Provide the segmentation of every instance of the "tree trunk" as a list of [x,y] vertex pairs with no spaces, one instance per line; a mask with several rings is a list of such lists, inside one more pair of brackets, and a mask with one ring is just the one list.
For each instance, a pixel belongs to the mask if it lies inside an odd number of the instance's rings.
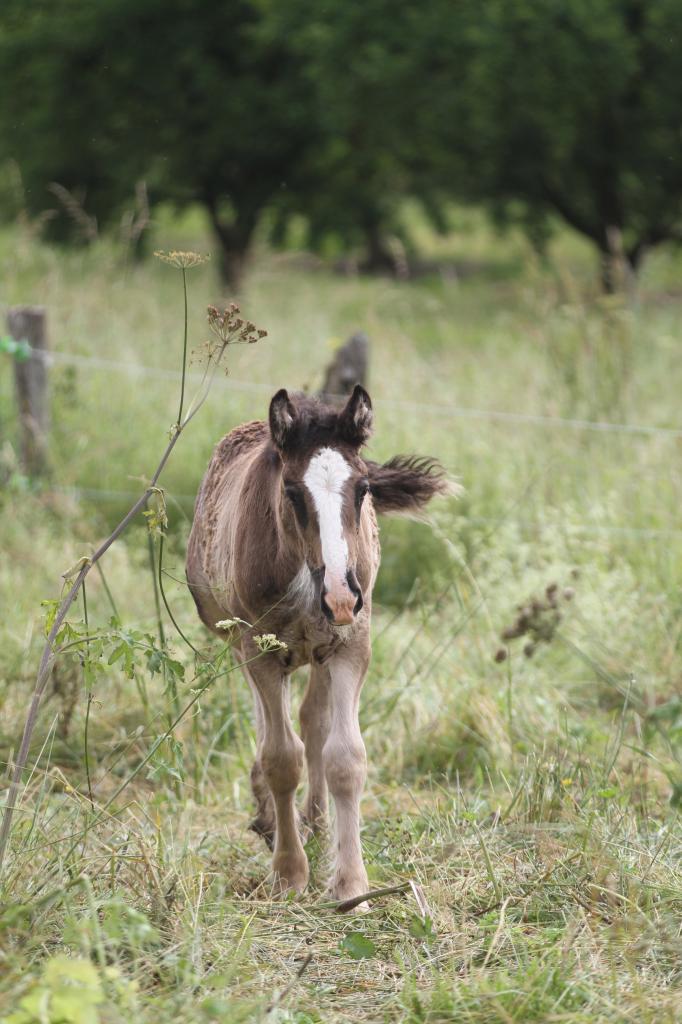
[[646,248],[642,243],[638,242],[626,250],[623,243],[623,237],[621,229],[617,227],[606,227],[603,240],[599,242],[602,290],[607,294],[613,294],[617,292],[632,293],[634,289],[637,273]]
[[626,258],[633,275],[637,275],[640,269],[648,248],[642,241],[638,241],[626,251]]
[[617,291],[616,282],[617,276],[615,272],[614,261],[613,255],[609,248],[600,246],[599,248],[600,270],[600,278],[602,290],[607,295],[613,294]]
[[360,265],[363,271],[371,273],[388,273],[395,274],[395,261],[392,253],[386,244],[380,228],[378,224],[373,223],[365,228],[366,249],[366,256]]
[[258,217],[252,213],[239,213],[233,223],[227,224],[221,219],[218,208],[218,199],[208,198],[206,204],[214,233],[219,249],[219,257],[218,264],[220,275],[224,285],[234,290],[239,288],[247,266],[250,245]]
[[248,262],[248,246],[237,247],[231,239],[226,239],[224,234],[215,232],[220,246],[219,260],[218,264],[221,280],[228,287],[234,290],[238,290],[243,278]]

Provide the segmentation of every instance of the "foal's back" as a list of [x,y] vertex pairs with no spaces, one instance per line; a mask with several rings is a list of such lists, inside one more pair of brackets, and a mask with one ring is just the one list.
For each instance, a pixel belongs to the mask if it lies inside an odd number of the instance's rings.
[[236,427],[217,444],[198,493],[187,552],[186,572],[189,586],[203,622],[216,633],[215,622],[233,615],[244,615],[235,589],[236,562],[252,563],[267,542],[268,517],[262,514],[269,501],[272,470],[268,465],[268,427],[263,421],[254,421]]

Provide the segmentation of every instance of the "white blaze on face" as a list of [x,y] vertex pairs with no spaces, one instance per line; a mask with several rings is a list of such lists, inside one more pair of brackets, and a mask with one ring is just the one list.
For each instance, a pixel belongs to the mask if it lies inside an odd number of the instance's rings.
[[331,448],[323,448],[312,457],[303,479],[311,495],[318,516],[322,556],[325,566],[325,584],[330,591],[335,584],[345,583],[347,570],[348,548],[343,532],[342,517],[343,485],[352,473],[347,462],[339,452]]

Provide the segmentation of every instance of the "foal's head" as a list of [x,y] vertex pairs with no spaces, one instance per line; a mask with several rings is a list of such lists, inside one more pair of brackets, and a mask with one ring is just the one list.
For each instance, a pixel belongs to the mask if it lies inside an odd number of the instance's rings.
[[372,409],[369,394],[358,384],[344,409],[339,412],[302,396],[291,396],[282,389],[271,400],[269,418],[272,440],[282,460],[281,476],[283,523],[293,545],[298,543],[303,555],[304,586],[314,586],[315,597],[328,620],[337,625],[349,625],[363,606],[363,597],[356,573],[358,552],[358,535],[363,502],[369,490],[366,466],[358,452],[371,433]]

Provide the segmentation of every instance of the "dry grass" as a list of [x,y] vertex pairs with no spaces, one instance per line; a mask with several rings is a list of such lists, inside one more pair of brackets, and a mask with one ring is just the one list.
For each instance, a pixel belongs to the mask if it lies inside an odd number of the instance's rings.
[[[369,914],[338,915],[325,898],[325,853],[311,842],[312,884],[298,901],[273,901],[266,886],[267,850],[247,829],[252,811],[248,779],[254,741],[245,686],[232,674],[206,692],[176,734],[104,811],[108,800],[141,763],[167,724],[170,698],[159,676],[140,669],[132,680],[114,663],[95,687],[89,743],[96,809],[86,797],[83,740],[86,703],[79,660],[65,658],[42,714],[0,894],[0,1021],[4,1024],[115,1024],[120,1021],[310,1021],[657,1022],[680,1020],[682,734],[679,577],[682,537],[677,527],[682,481],[675,467],[677,442],[663,436],[601,435],[447,416],[391,404],[397,400],[675,425],[678,298],[659,299],[672,270],[662,257],[648,272],[638,308],[598,303],[584,293],[581,258],[566,241],[554,274],[533,266],[519,242],[511,241],[503,258],[526,264],[514,274],[408,285],[339,279],[265,258],[250,280],[241,304],[271,331],[268,344],[238,353],[231,373],[261,390],[219,387],[168,473],[170,492],[192,494],[213,442],[234,422],[262,414],[271,384],[316,384],[334,338],[363,326],[374,340],[372,392],[378,400],[377,456],[417,448],[441,457],[467,486],[464,500],[437,509],[432,530],[415,524],[386,526],[374,659],[363,700],[363,725],[370,761],[362,837],[372,886],[404,889],[376,899]],[[7,235],[2,301],[46,301],[55,348],[167,368],[177,363],[179,297],[158,265],[121,269],[104,242],[88,254],[62,256]],[[123,502],[78,501],[59,492],[34,493],[12,468],[12,419],[4,410],[2,523],[0,691],[2,760],[15,748],[42,632],[40,599],[55,597],[55,581],[107,527]],[[174,383],[61,368],[54,371],[56,478],[60,484],[134,491],[162,445],[178,399]],[[142,529],[114,548],[104,567],[125,627],[154,634],[156,617]],[[167,588],[174,612],[194,643],[207,644],[181,580],[186,505],[171,506]],[[212,279],[201,270],[193,282],[194,342],[204,341],[200,309],[215,298]],[[89,596],[91,624],[104,629],[111,611],[102,582],[92,574]],[[192,700],[193,658],[174,637],[170,651],[187,665],[180,701]],[[477,256],[493,249],[477,235]],[[188,236],[170,242],[205,249]],[[547,592],[560,594],[557,618]]]

